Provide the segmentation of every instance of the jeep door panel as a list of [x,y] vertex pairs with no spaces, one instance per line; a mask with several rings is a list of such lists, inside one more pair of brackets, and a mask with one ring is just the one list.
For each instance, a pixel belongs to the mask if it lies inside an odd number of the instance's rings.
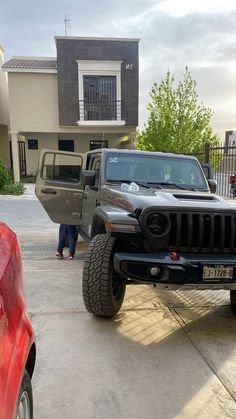
[[100,180],[101,158],[101,154],[94,154],[89,160],[89,169],[95,171],[95,181],[93,186],[85,186],[84,195],[82,205],[82,216],[80,226],[80,230],[88,237],[90,237],[93,218],[96,206],[97,206],[98,195]]
[[51,219],[56,223],[64,224],[79,225],[81,216],[83,189],[82,176],[83,156],[79,154],[71,152],[64,152],[48,150],[42,150],[41,153],[39,165],[39,170],[37,178],[35,192],[37,197],[48,214]]

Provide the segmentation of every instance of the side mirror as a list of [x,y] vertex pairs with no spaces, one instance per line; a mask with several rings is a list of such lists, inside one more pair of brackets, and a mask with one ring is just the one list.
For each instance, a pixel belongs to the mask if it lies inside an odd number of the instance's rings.
[[90,186],[94,186],[95,180],[95,171],[93,170],[82,170],[82,177],[84,185]]
[[210,164],[204,163],[206,164],[202,164],[202,168],[207,179],[210,180],[208,179],[213,179],[213,171]]
[[217,181],[212,179],[208,179],[208,183],[210,190],[212,193],[216,193],[217,183]]

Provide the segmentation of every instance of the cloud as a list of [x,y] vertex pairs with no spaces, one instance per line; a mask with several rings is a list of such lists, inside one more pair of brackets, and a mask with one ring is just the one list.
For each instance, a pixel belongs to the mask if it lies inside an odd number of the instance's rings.
[[195,2],[188,0],[130,0],[120,3],[114,0],[107,0],[79,2],[74,0],[69,0],[65,3],[58,0],[43,0],[36,2],[29,0],[9,0],[1,5],[0,23],[1,27],[1,37],[0,42],[5,49],[5,58],[9,59],[11,55],[56,56],[56,50],[54,40],[54,35],[64,35],[64,16],[69,15],[71,20],[68,30],[68,35],[80,36],[132,37],[141,39],[140,46],[140,127],[147,118],[146,106],[149,100],[149,93],[153,82],[162,80],[168,69],[174,74],[176,81],[181,80],[186,65],[190,68],[191,74],[196,80],[200,99],[208,106],[214,107],[216,116],[214,124],[217,130],[231,129],[234,124],[235,117],[232,107],[236,108],[235,99],[236,73],[234,69],[236,56],[236,4],[234,0],[199,0]]
[[165,0],[157,4],[154,9],[160,12],[164,12],[178,17],[185,16],[192,13],[200,13],[204,14],[211,13],[218,13],[227,12],[236,9],[235,0],[199,0],[194,2],[189,0]]

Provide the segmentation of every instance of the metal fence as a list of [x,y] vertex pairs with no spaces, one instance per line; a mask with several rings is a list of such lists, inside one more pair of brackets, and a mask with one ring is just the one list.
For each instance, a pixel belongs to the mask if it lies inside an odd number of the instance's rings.
[[220,196],[236,199],[236,182],[235,184],[235,188],[231,188],[230,177],[236,175],[236,146],[228,147],[211,147],[208,145],[206,145],[204,151],[194,155],[200,160],[201,163],[210,163],[213,169],[214,173],[214,177],[217,182],[217,194],[222,195]]

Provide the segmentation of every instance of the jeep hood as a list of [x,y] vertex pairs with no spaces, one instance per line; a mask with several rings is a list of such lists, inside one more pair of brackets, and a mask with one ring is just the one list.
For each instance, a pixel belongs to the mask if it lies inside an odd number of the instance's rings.
[[161,209],[185,210],[198,210],[224,212],[236,213],[236,209],[229,203],[219,196],[205,192],[200,192],[178,189],[172,189],[168,188],[159,189],[139,187],[139,191],[135,192],[121,191],[121,185],[109,186],[104,187],[101,192],[101,198],[106,204],[110,204],[113,206],[117,206],[133,212],[137,209],[144,209],[148,207],[157,207]]

